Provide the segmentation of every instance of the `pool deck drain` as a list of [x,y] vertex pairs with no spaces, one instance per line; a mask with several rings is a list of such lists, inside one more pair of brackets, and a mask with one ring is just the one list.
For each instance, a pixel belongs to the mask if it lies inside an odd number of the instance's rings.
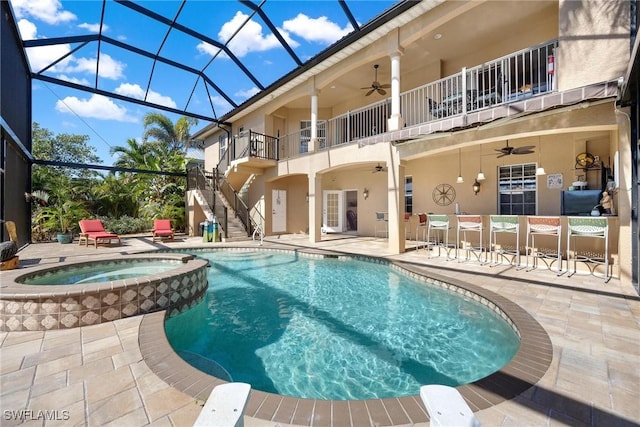
[[[480,402],[487,401],[487,406],[475,413],[483,425],[593,425],[636,426],[640,416],[640,371],[640,299],[630,285],[624,285],[615,279],[605,285],[601,280],[588,276],[556,277],[554,273],[545,270],[525,272],[506,266],[491,268],[471,262],[453,263],[436,258],[428,259],[424,250],[387,257],[433,275],[438,274],[472,284],[522,308],[524,313],[544,328],[553,344],[550,364],[538,381],[519,372],[507,372],[491,381],[461,387],[461,393],[485,393]],[[170,356],[161,361],[163,344],[162,312],[95,325],[65,330],[0,333],[0,397],[5,415],[1,425],[20,425],[19,415],[31,422],[36,410],[48,411],[49,415],[67,419],[59,424],[128,426],[159,425],[188,426],[193,424],[203,402],[193,397],[195,388],[214,386],[194,381],[200,371],[185,376]],[[286,398],[254,391],[245,419],[245,426],[314,425],[332,425],[374,425],[374,419],[383,424],[408,424],[427,425],[426,411],[418,398],[410,397],[406,404],[396,399],[338,402]],[[183,248],[203,245],[198,238],[179,238],[176,243],[153,244],[150,237],[124,238],[123,246],[89,251],[76,245],[41,244],[29,246],[19,254],[25,270],[31,265],[92,258],[98,252],[125,255],[155,248]],[[384,256],[386,243],[383,239],[323,236],[323,242],[311,245],[306,235],[292,235],[265,241],[264,247],[333,250],[354,254]],[[540,355],[538,343],[523,348],[533,364]],[[516,379],[516,388],[505,385]],[[313,423],[302,414],[312,414]]]

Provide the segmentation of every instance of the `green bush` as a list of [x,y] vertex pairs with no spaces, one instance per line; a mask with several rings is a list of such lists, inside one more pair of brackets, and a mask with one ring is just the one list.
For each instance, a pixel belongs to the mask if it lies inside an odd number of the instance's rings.
[[145,232],[153,229],[153,222],[142,218],[135,218],[124,215],[117,218],[102,217],[103,224],[106,230],[118,234],[131,234]]

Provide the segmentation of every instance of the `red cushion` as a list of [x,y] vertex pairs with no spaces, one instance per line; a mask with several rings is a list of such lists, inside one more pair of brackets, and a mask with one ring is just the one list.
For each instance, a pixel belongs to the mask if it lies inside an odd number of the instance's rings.
[[83,233],[100,232],[105,232],[105,230],[101,220],[97,219],[91,220],[82,220],[78,222]]

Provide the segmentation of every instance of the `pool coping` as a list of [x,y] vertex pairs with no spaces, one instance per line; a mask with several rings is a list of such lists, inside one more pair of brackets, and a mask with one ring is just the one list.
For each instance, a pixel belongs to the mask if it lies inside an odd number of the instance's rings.
[[[521,340],[520,347],[510,362],[498,371],[484,378],[457,388],[474,412],[485,409],[514,398],[532,388],[546,373],[551,363],[553,355],[552,343],[546,331],[529,313],[512,301],[482,287],[451,277],[431,272],[427,272],[411,263],[381,258],[321,250],[303,250],[255,248],[237,248],[222,248],[220,249],[243,250],[254,250],[289,252],[295,251],[313,256],[337,256],[373,260],[403,271],[415,278],[427,278],[430,283],[450,289],[468,296],[476,295],[502,312],[517,330]],[[404,397],[347,401],[295,398],[252,389],[245,412],[247,416],[278,423],[315,426],[320,425],[360,426],[365,425],[402,425],[429,422],[429,416],[419,396],[415,395]],[[140,325],[139,344],[143,358],[151,370],[166,383],[204,403],[215,386],[226,382],[196,369],[179,357],[169,343],[164,330],[166,310],[144,315]]]

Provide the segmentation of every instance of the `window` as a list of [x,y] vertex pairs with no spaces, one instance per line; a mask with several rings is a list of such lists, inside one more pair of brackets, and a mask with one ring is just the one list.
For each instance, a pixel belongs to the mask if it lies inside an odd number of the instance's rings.
[[405,176],[405,201],[404,205],[405,213],[413,214],[412,213],[413,204],[412,181],[412,176]]
[[[308,145],[310,141],[311,137],[311,120],[304,120],[300,122],[300,153],[304,153],[308,152]],[[317,121],[317,135],[319,142],[319,146],[315,149],[324,149],[326,146],[326,121]]]
[[536,163],[527,164],[503,166],[499,167],[499,181],[498,185],[499,193],[499,214],[506,215],[535,215],[537,210],[536,202],[537,196]]
[[219,153],[220,159],[224,158],[227,148],[227,136],[228,135],[224,134],[218,137],[219,149]]

